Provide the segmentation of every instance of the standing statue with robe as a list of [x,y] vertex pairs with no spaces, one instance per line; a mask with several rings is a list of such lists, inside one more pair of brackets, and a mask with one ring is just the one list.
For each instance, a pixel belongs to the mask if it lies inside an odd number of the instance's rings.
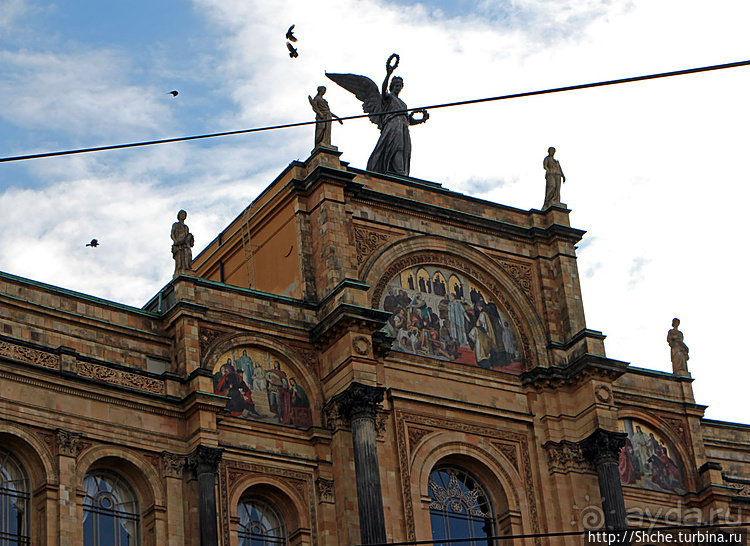
[[544,159],[543,164],[546,179],[545,198],[542,210],[546,209],[552,205],[556,205],[561,206],[560,194],[561,184],[565,182],[565,176],[561,168],[559,161],[554,158],[556,150],[553,146],[548,149],[548,156]]
[[171,232],[171,237],[173,241],[172,249],[172,253],[175,263],[175,269],[174,276],[176,277],[180,274],[192,272],[192,248],[194,244],[194,237],[190,232],[188,226],[184,223],[188,213],[184,210],[180,210],[177,215],[178,221],[173,224]]
[[[390,77],[398,65],[399,57],[395,52],[386,63],[386,75],[380,91],[372,80],[364,76],[352,74],[326,74],[328,78],[355,95],[363,104],[363,110],[369,115],[369,119],[378,126],[381,132],[380,137],[368,161],[367,170],[383,174],[393,174],[408,176],[410,171],[411,145],[409,126],[424,123],[430,116],[425,109],[414,110],[409,114],[407,105],[398,97],[404,85],[402,77]],[[414,117],[417,113],[422,114],[421,118]]]
[[672,328],[668,332],[667,341],[671,350],[671,359],[673,367],[673,373],[677,375],[689,375],[687,364],[689,357],[689,350],[684,342],[683,333],[678,328],[681,321],[677,318],[672,319]]
[[331,131],[332,119],[336,118],[341,125],[343,122],[339,117],[332,113],[327,101],[323,97],[326,91],[326,87],[319,86],[315,97],[308,96],[309,101],[312,108],[316,115],[315,142],[315,148],[322,146],[331,148]]

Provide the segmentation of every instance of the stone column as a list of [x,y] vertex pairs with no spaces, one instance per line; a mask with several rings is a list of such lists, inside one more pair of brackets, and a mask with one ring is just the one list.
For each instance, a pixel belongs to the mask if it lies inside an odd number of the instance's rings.
[[76,490],[76,467],[77,457],[81,449],[80,442],[81,434],[61,429],[55,429],[59,471],[59,520],[58,524],[59,536],[59,546],[71,546],[81,543],[83,538],[82,521],[83,513]]
[[199,445],[188,457],[187,464],[193,472],[198,482],[199,500],[200,546],[218,546],[218,523],[216,489],[215,488],[218,465],[222,457],[222,449]]
[[361,538],[361,544],[385,544],[386,538],[383,504],[376,442],[377,438],[375,419],[378,405],[383,399],[385,388],[369,386],[354,382],[345,391],[333,398],[340,413],[351,422]]
[[[626,511],[620,478],[618,464],[620,451],[625,445],[627,434],[622,432],[610,431],[598,427],[595,432],[579,443],[584,456],[592,462],[597,472],[606,529],[627,529]],[[630,544],[622,540],[617,544]]]

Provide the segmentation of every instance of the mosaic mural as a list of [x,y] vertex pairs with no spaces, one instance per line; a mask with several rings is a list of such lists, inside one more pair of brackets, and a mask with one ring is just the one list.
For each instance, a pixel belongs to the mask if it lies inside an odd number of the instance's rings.
[[214,393],[229,397],[225,410],[232,416],[278,424],[289,425],[305,429],[313,424],[309,398],[305,390],[294,376],[294,372],[284,359],[267,350],[249,346],[235,348],[223,354],[216,365],[213,374]]
[[619,470],[622,484],[669,493],[685,494],[686,490],[683,472],[673,447],[658,431],[641,422],[624,419],[618,422],[619,431],[628,433],[625,447],[620,451]]
[[462,274],[439,266],[422,265],[402,271],[390,282],[381,303],[381,310],[393,313],[384,329],[396,339],[392,348],[398,351],[495,370],[519,374],[524,368],[517,335],[504,310],[489,297],[488,293]]

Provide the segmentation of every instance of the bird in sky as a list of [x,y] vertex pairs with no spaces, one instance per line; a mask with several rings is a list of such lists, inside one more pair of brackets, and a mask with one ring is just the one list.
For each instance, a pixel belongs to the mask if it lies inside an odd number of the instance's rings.
[[294,58],[298,57],[298,53],[296,48],[289,42],[286,42],[287,47],[289,51],[289,57]]
[[167,93],[171,95],[174,97],[175,97],[180,93],[176,90],[173,90],[169,92]]
[[99,244],[98,240],[95,238],[88,243],[84,246],[96,248]]
[[291,25],[286,33],[286,39],[292,42],[296,42],[297,38],[293,35],[293,30],[295,26],[295,24]]

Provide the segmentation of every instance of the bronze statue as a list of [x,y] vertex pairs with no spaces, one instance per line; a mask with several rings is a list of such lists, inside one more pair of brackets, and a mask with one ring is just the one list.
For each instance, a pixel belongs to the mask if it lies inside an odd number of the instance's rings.
[[[368,161],[367,170],[384,174],[392,173],[408,176],[410,169],[411,145],[409,126],[424,123],[430,116],[424,108],[407,113],[407,106],[398,96],[403,87],[403,78],[395,77],[389,82],[391,75],[399,63],[399,56],[393,53],[386,62],[386,76],[380,91],[372,80],[364,76],[351,74],[326,74],[328,78],[355,95],[363,104],[363,110],[369,115],[369,119],[378,126],[381,132],[380,138]],[[418,112],[423,116],[418,119],[413,116]]]
[[192,253],[191,249],[194,244],[194,237],[190,232],[188,227],[184,222],[188,213],[184,210],[180,210],[177,215],[178,221],[173,224],[171,232],[171,237],[173,241],[172,250],[172,254],[175,261],[175,271],[174,276],[184,273],[192,271]]
[[678,328],[681,321],[677,318],[672,319],[672,329],[668,331],[667,341],[671,349],[671,359],[673,367],[673,373],[677,375],[689,375],[687,364],[689,357],[689,350],[684,342],[683,334]]
[[341,125],[343,122],[339,117],[332,113],[327,101],[323,97],[326,91],[326,87],[319,86],[315,97],[308,96],[309,101],[312,108],[316,115],[315,142],[315,148],[320,146],[331,147],[331,120],[334,118],[338,120]]
[[555,160],[554,157],[556,150],[553,146],[548,149],[548,156],[544,159],[543,164],[546,174],[546,187],[544,204],[542,210],[547,208],[552,205],[561,205],[560,197],[561,183],[565,183],[565,176],[561,168],[559,161]]

